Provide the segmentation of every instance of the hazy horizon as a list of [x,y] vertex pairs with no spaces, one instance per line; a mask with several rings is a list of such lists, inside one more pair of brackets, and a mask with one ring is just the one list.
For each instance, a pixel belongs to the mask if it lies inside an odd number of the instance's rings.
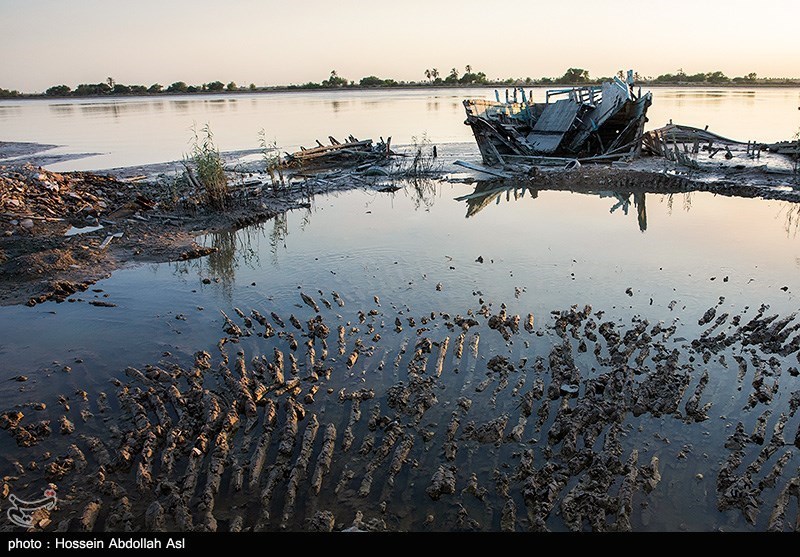
[[37,1],[3,0],[0,4],[0,46],[8,55],[0,59],[0,87],[34,94],[56,84],[98,83],[109,77],[126,84],[231,82],[269,86],[320,82],[335,68],[340,76],[356,81],[368,75],[407,81],[423,81],[425,68],[438,68],[443,78],[453,66],[461,73],[467,64],[491,78],[561,76],[568,67],[586,68],[593,77],[613,75],[617,70],[632,68],[645,77],[683,70],[688,74],[718,70],[731,77],[755,72],[762,77],[800,77],[800,42],[796,38],[800,20],[800,4],[787,0],[772,1],[767,9],[752,10],[752,2],[701,3],[679,0],[657,5],[612,0],[599,4],[582,0],[553,5],[521,4],[512,8],[499,8],[483,0],[444,0],[434,3],[412,0],[393,4],[367,5],[351,0],[336,3],[308,0],[302,4],[249,0],[221,3],[208,0],[123,3],[116,0]]

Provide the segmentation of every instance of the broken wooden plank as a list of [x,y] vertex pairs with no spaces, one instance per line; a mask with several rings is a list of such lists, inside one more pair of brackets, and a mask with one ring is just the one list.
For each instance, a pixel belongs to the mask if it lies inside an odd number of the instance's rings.
[[457,160],[453,163],[458,166],[460,166],[472,170],[503,178],[508,178],[512,177],[510,174],[481,165],[467,162],[465,161]]
[[354,149],[360,147],[370,147],[373,143],[371,139],[361,141],[331,145],[327,146],[323,145],[309,149],[303,149],[290,155],[291,157],[300,159],[313,158],[320,155],[338,151],[344,149]]

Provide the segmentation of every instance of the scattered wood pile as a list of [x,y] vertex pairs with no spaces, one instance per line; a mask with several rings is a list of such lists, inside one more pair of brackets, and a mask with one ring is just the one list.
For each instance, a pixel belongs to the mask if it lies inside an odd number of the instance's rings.
[[386,160],[394,154],[391,150],[391,136],[384,142],[383,137],[377,145],[371,139],[359,140],[351,134],[345,142],[339,142],[334,136],[329,136],[330,145],[324,145],[317,139],[317,147],[307,148],[301,146],[301,150],[287,155],[286,164],[292,166],[299,166],[303,168],[311,168],[327,166],[359,166],[365,164],[374,165]]
[[[657,156],[661,156],[689,167],[699,169],[700,167],[696,159],[689,156],[699,154],[701,150],[707,153],[709,158],[713,158],[718,153],[724,150],[724,159],[729,160],[733,158],[732,148],[740,147],[742,142],[726,138],[707,130],[681,125],[670,124],[664,127],[645,133],[642,138],[643,146],[643,153]],[[748,155],[750,149],[748,144]]]
[[773,144],[767,144],[756,141],[741,141],[727,138],[704,129],[670,123],[666,126],[645,133],[642,138],[642,154],[661,157],[695,170],[708,169],[712,163],[716,169],[721,165],[741,170],[748,168],[757,168],[765,173],[788,174],[792,173],[792,159],[796,157],[798,152],[797,142],[786,141]]
[[130,191],[125,183],[120,182],[113,177],[81,172],[61,174],[26,165],[12,169],[4,168],[0,169],[0,220],[15,221],[25,227],[25,221],[71,222],[75,224],[108,216],[115,210],[125,205],[129,204],[139,210],[152,209],[156,204],[146,196]]
[[800,156],[800,141],[797,140],[793,141],[784,141],[770,144],[766,144],[766,148],[770,151],[778,154],[796,157]]
[[122,181],[112,176],[85,172],[56,173],[29,165],[15,167],[0,167],[0,222],[32,230],[34,222],[60,223],[82,227],[101,224],[115,224],[126,220],[147,221],[151,219],[181,219],[180,215],[161,215],[156,210],[167,202],[172,206],[172,201],[167,199],[172,194],[157,185],[144,182],[144,176]]

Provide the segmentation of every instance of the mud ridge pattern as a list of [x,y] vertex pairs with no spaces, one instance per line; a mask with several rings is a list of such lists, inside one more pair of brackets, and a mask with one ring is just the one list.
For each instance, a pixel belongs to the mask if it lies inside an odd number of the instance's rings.
[[698,321],[704,329],[693,341],[676,335],[678,318],[670,325],[634,317],[628,323],[606,320],[589,306],[551,312],[550,319],[509,313],[485,303],[461,316],[438,312],[416,315],[377,298],[353,314],[336,292],[321,296],[303,293],[292,315],[279,315],[267,309],[223,312],[220,321],[224,334],[213,353],[198,351],[191,365],[158,363],[140,370],[129,368],[113,384],[113,393],[67,392],[56,401],[23,403],[0,414],[0,424],[17,448],[2,461],[2,494],[35,492],[50,483],[60,499],[57,510],[37,513],[33,529],[66,531],[431,530],[564,530],[625,531],[645,527],[648,499],[672,480],[658,456],[645,457],[637,421],[660,419],[685,428],[708,421],[713,406],[708,363],[713,357],[747,396],[740,422],[730,424],[723,463],[709,465],[718,510],[735,513],[759,529],[796,530],[800,482],[796,456],[800,446],[798,360],[800,322],[792,316],[771,315],[766,306],[732,317],[711,307]]

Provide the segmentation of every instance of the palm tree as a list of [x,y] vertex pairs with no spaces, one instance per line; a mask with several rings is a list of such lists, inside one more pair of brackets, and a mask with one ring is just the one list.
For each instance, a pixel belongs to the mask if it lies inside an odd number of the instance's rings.
[[450,73],[450,77],[457,81],[458,77],[458,71],[455,67],[451,69]]
[[424,73],[426,77],[429,81],[432,79],[432,73],[430,69],[426,69]]
[[439,75],[439,71],[437,68],[433,68],[431,71],[431,75],[434,80],[438,79],[440,74]]
[[471,73],[472,69],[472,66],[469,64],[468,63],[465,67],[465,71],[467,74]]

